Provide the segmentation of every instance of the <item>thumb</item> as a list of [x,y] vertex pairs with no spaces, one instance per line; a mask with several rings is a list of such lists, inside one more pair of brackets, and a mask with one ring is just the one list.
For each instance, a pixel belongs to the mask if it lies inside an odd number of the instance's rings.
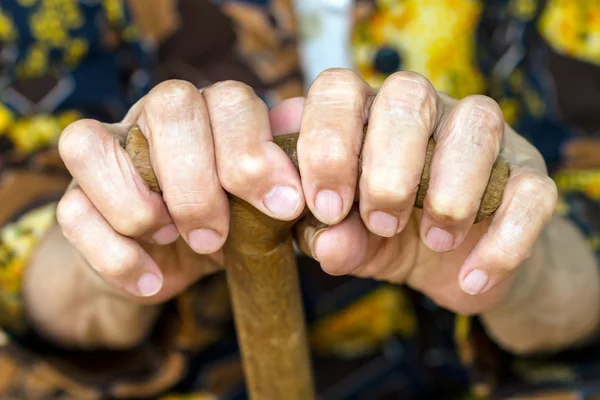
[[341,275],[363,273],[370,274],[366,271],[358,271],[368,266],[367,260],[371,260],[382,240],[370,234],[362,222],[358,211],[354,208],[348,217],[338,224],[332,226],[328,226],[321,223],[312,215],[308,216],[299,223],[296,228],[296,235],[300,249],[306,254],[311,256],[320,263],[322,270],[331,275]]
[[314,251],[314,245],[317,238],[329,228],[329,226],[319,221],[312,213],[309,213],[299,221],[294,227],[294,234],[297,245],[300,251],[316,260],[317,260]]

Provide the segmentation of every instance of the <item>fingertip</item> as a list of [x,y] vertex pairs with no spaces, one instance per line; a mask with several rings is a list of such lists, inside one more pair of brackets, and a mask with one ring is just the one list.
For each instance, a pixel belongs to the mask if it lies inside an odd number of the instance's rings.
[[221,249],[225,242],[225,237],[213,229],[203,228],[192,230],[188,235],[188,243],[195,252],[199,254],[211,254],[216,252]]
[[398,233],[399,229],[399,219],[391,214],[381,211],[373,211],[369,213],[368,220],[368,225],[371,232],[379,236],[384,237],[391,237]]
[[263,205],[277,218],[283,220],[293,219],[298,213],[302,204],[302,197],[296,189],[290,186],[280,185],[275,185],[263,198]]
[[438,252],[447,252],[453,249],[455,241],[455,236],[447,230],[433,226],[426,232],[425,238],[425,244],[432,250]]
[[367,231],[357,215],[353,214],[352,216],[338,225],[319,232],[313,241],[312,252],[316,260],[320,263],[322,268],[326,273],[336,276],[349,274],[358,269],[363,262],[367,254],[367,246],[368,242]]
[[346,257],[341,254],[339,250],[345,247],[345,241],[343,235],[340,235],[339,230],[330,229],[321,233],[315,238],[312,250],[312,253],[315,259],[320,263],[323,270],[327,273],[334,276],[344,275],[350,273],[354,268],[347,263]]
[[339,194],[334,191],[324,189],[326,190],[320,190],[315,197],[314,203],[315,213],[321,222],[332,225],[337,223],[344,217],[342,216],[344,206],[342,198]]
[[296,97],[284,100],[272,108],[269,112],[269,117],[272,133],[275,136],[297,133],[300,131],[301,121],[305,98],[303,97]]
[[161,290],[162,286],[162,277],[157,276],[156,274],[147,272],[142,275],[138,280],[137,285],[137,290],[142,297],[150,297],[155,295]]
[[175,224],[172,223],[168,225],[161,228],[152,235],[151,240],[152,243],[160,245],[167,245],[173,243],[179,236],[179,232]]
[[420,231],[421,238],[423,242],[429,249],[438,253],[444,253],[453,251],[460,247],[471,230],[473,225],[474,217],[466,220],[458,220],[447,217],[435,218],[426,206],[421,218]]
[[482,293],[488,289],[489,279],[489,275],[485,270],[481,269],[472,269],[464,275],[464,277],[460,280],[459,284],[461,288],[466,294],[473,295],[477,295]]
[[[139,298],[147,298],[155,296],[161,291],[164,285],[164,277],[160,269],[154,260],[146,252],[141,258],[141,261],[139,267],[139,271],[137,277],[133,276],[126,281],[121,287],[132,296]],[[109,279],[109,281],[116,283],[113,279]]]

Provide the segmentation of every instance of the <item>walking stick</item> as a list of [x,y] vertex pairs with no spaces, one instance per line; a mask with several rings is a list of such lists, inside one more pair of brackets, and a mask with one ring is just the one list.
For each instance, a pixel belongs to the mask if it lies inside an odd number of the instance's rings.
[[[249,397],[253,400],[312,400],[315,395],[305,322],[291,233],[294,222],[282,222],[266,216],[246,202],[229,194],[231,218],[229,235],[224,248],[226,271]],[[153,191],[160,193],[160,189],[151,165],[147,141],[138,127],[134,126],[129,131],[125,147],[139,173]],[[500,204],[509,173],[508,165],[500,157],[495,163],[476,219],[476,223],[493,214]],[[422,208],[429,181],[429,169],[435,145],[434,139],[430,139],[427,151],[427,157],[416,201],[415,207]],[[275,142],[283,149],[298,169],[296,148],[298,134],[275,137]]]

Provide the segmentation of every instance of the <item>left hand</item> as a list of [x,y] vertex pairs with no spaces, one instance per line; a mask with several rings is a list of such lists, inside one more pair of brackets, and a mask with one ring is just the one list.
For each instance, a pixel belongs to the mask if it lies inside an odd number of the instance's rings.
[[[556,186],[548,176],[543,159],[534,147],[505,124],[500,106],[490,98],[479,95],[467,97],[459,101],[437,92],[428,80],[416,73],[400,72],[389,77],[379,90],[375,90],[350,70],[331,69],[324,72],[314,81],[305,99],[293,99],[282,102],[270,112],[273,135],[299,132],[298,159],[306,203],[312,214],[297,225],[296,237],[302,250],[316,258],[326,272],[335,275],[349,274],[405,284],[423,293],[443,307],[465,314],[479,313],[488,310],[503,299],[518,268],[528,256],[543,228],[553,213],[557,198]],[[494,162],[501,151],[512,172],[501,205],[493,217],[474,225],[474,220]],[[430,184],[422,211],[413,208],[425,160],[427,143],[431,135],[436,139],[436,147],[431,166]],[[353,204],[357,179],[359,153],[363,139],[363,126],[369,123],[362,155],[362,174],[359,182],[360,196],[359,205]]]

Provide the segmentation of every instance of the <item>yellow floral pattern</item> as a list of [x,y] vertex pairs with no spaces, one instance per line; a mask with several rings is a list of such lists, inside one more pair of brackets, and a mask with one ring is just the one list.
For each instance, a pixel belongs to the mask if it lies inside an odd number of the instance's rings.
[[13,125],[14,121],[14,117],[12,112],[6,107],[1,103],[0,104],[0,134],[7,132],[9,128]]
[[[53,67],[50,54],[58,49],[63,56],[59,61],[60,67],[75,67],[83,60],[90,50],[90,45],[84,36],[80,36],[75,32],[85,24],[85,18],[78,0],[19,0],[23,7],[32,7],[32,11],[29,17],[29,25],[34,41],[26,50],[16,68],[17,75],[22,79],[41,77],[48,73]],[[102,0],[102,6],[103,12],[111,27],[117,29],[121,38],[128,42],[132,42],[139,39],[139,33],[136,27],[126,22],[124,0]],[[16,31],[13,23],[7,15],[3,13],[0,7],[0,40],[7,41],[14,41],[16,37]]]
[[57,144],[60,134],[67,126],[81,117],[79,113],[71,110],[59,113],[55,115],[41,114],[14,120],[9,110],[0,103],[0,135],[4,135],[8,136],[18,152],[26,154],[34,152],[47,146]]
[[25,78],[40,77],[47,73],[50,68],[49,54],[51,50],[62,50],[64,65],[75,66],[87,53],[88,44],[83,37],[72,37],[72,31],[81,27],[85,21],[77,0],[40,0],[39,5],[31,15],[29,19],[31,32],[35,41],[29,48],[25,58],[17,65],[17,72],[20,77]]
[[539,5],[537,0],[510,0],[508,7],[508,11],[514,16],[521,20],[528,21],[532,20],[534,18]]
[[405,293],[399,287],[385,286],[362,298],[339,312],[319,321],[313,328],[311,334],[311,341],[316,351],[323,353],[331,353],[347,357],[352,357],[372,350],[392,335],[398,335],[402,337],[410,337],[416,332],[416,320]]
[[565,169],[560,171],[553,177],[559,189],[564,192],[573,191],[583,192],[592,199],[600,201],[600,171],[596,170],[569,170]]
[[6,42],[10,42],[14,41],[17,37],[17,32],[13,22],[6,13],[5,13],[0,4],[0,40]]
[[596,0],[549,0],[543,11],[538,23],[538,28],[541,34],[555,50],[568,56],[600,65],[600,2]]
[[373,60],[378,49],[384,46],[395,48],[402,56],[402,69],[418,72],[428,78],[436,88],[458,98],[484,91],[485,87],[483,75],[476,65],[475,50],[475,34],[482,7],[480,0],[377,0],[377,10],[370,17],[357,25],[353,38],[353,46],[355,62],[360,73],[372,86],[379,87],[387,76],[376,71],[373,66]]
[[0,326],[13,330],[18,331],[24,329],[25,322],[21,289],[22,289],[22,277],[29,257],[39,240],[54,222],[56,205],[53,203],[28,213],[12,224],[5,225],[0,232]]
[[121,23],[124,19],[125,15],[124,5],[122,0],[102,0],[102,5],[105,10],[108,20],[113,24],[117,24]]
[[36,4],[39,0],[17,0],[18,4],[23,7],[28,8],[26,7],[31,7]]

